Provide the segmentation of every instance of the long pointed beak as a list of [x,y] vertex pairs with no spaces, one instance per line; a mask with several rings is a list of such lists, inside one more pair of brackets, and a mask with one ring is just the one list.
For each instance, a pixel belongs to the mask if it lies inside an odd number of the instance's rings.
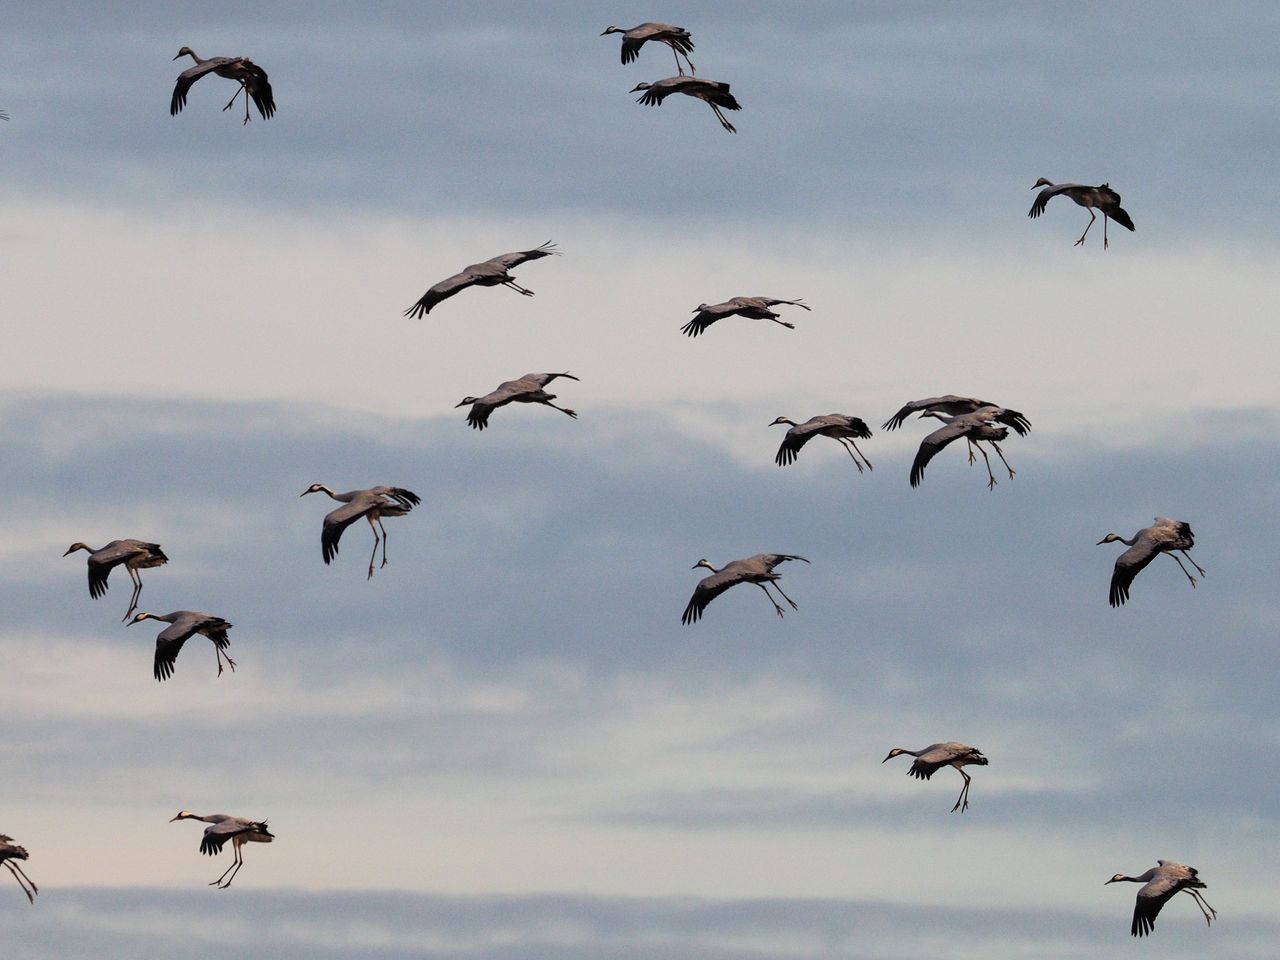
[[183,818],[179,817],[181,816],[176,816],[169,821],[170,822],[175,822]]
[[175,61],[185,54],[179,53],[172,59],[175,60]]
[[463,401],[455,405],[455,409],[461,407],[469,405],[468,401]]
[[608,35],[610,31],[606,29],[606,30],[601,33],[600,36],[604,36]]
[[892,751],[883,761],[882,759],[882,763],[887,762],[887,760],[892,758]]
[[1107,542],[1105,538],[1096,543],[1095,545],[1101,545]]
[[72,549],[68,549],[62,556],[64,557],[70,555],[73,551]]

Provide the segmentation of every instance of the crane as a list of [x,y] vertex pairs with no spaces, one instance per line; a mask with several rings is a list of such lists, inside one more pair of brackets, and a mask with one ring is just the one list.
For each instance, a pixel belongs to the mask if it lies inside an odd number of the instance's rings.
[[1031,189],[1043,186],[1043,190],[1038,194],[1028,214],[1030,218],[1038,218],[1045,210],[1048,202],[1055,196],[1064,195],[1089,210],[1091,218],[1084,232],[1076,242],[1076,246],[1083,245],[1087,232],[1096,219],[1095,209],[1102,211],[1104,218],[1104,251],[1110,245],[1107,236],[1107,220],[1114,220],[1132,232],[1136,228],[1129,214],[1120,206],[1121,196],[1105,183],[1099,186],[1092,186],[1070,183],[1055,184],[1042,176]]
[[1110,532],[1095,545],[1119,541],[1130,547],[1116,559],[1109,591],[1109,602],[1112,607],[1123,605],[1128,599],[1131,584],[1139,572],[1161,553],[1166,553],[1176,561],[1194,588],[1197,582],[1174,553],[1179,551],[1205,577],[1205,571],[1185,552],[1194,546],[1194,535],[1189,525],[1185,522],[1157,516],[1152,526],[1140,529],[1130,540]]
[[798,424],[786,417],[780,415],[769,426],[791,424],[776,454],[775,461],[779,466],[788,465],[796,459],[801,448],[814,436],[824,436],[836,439],[852,458],[860,473],[864,471],[863,462],[868,470],[873,469],[872,464],[856,445],[855,438],[869,439],[872,434],[866,423],[860,418],[837,413],[812,417],[803,423]]
[[893,748],[881,763],[904,754],[916,757],[907,775],[928,781],[934,773],[944,767],[950,766],[957,770],[964,780],[964,786],[951,812],[967,810],[971,778],[962,768],[967,765],[988,765],[989,761],[977,748],[958,742],[936,743],[917,751],[904,748]]
[[650,83],[640,83],[629,92],[643,92],[636,102],[652,106],[659,106],[666,97],[676,93],[687,95],[701,100],[709,105],[726,131],[736,133],[736,129],[724,116],[720,108],[737,111],[742,107],[732,94],[728,83],[682,75],[670,77]]
[[245,113],[243,124],[250,122],[249,103],[251,98],[264,120],[274,115],[276,108],[267,73],[246,57],[216,57],[202,60],[190,47],[183,46],[173,60],[189,55],[195,61],[195,65],[182,72],[176,81],[171,100],[170,113],[175,117],[185,106],[189,89],[197,80],[210,73],[237,81],[239,85],[235,95],[222,109],[226,112],[243,92],[245,98]]
[[799,609],[794,601],[784,593],[778,583],[780,575],[773,572],[774,568],[785,561],[798,560],[809,563],[808,559],[797,555],[775,554],[759,554],[745,559],[735,560],[718,569],[705,559],[700,559],[691,569],[706,568],[712,571],[711,575],[703,578],[697,585],[682,615],[682,623],[688,625],[697,622],[710,602],[731,587],[740,583],[754,583],[760,587],[773,605],[779,617],[783,617],[785,611],[773,598],[765,584],[771,584],[793,609]]
[[625,65],[637,60],[641,47],[647,42],[659,42],[665,44],[672,50],[679,74],[684,75],[681,56],[689,67],[691,74],[696,74],[693,64],[689,61],[688,54],[694,46],[690,33],[684,28],[663,23],[647,22],[632,28],[609,26],[599,36],[605,36],[615,33],[622,33],[621,62]]
[[123,564],[131,577],[134,587],[129,606],[121,621],[127,620],[136,608],[142,587],[141,579],[137,571],[141,569],[157,567],[167,563],[168,559],[158,544],[134,539],[112,540],[101,548],[94,549],[82,542],[73,543],[64,553],[64,557],[81,550],[88,552],[88,580],[90,596],[96,599],[107,591],[110,571],[116,566]]
[[267,820],[255,820],[223,814],[199,815],[183,809],[170,822],[188,819],[199,820],[210,824],[204,831],[199,852],[212,856],[217,855],[228,840],[233,842],[233,862],[219,878],[209,884],[224,889],[230,886],[243,863],[241,847],[247,842],[271,842],[275,836],[269,831]]
[[386,547],[387,535],[381,518],[405,515],[421,502],[419,496],[402,487],[383,486],[337,493],[321,483],[314,483],[299,496],[323,492],[331,498],[344,504],[325,516],[322,527],[322,554],[325,564],[329,564],[338,552],[338,544],[344,530],[362,516],[367,520],[375,538],[366,579],[371,579],[379,542],[379,529],[383,551],[382,568],[387,565]]
[[157,635],[153,671],[153,675],[158,682],[172,677],[178,654],[187,640],[198,633],[210,639],[214,644],[219,676],[223,673],[223,657],[233,673],[236,665],[227,652],[229,645],[228,631],[233,625],[221,617],[196,611],[182,610],[161,615],[143,611],[136,614],[130,625],[150,619],[171,624]]
[[497,408],[513,402],[526,403],[539,403],[560,411],[574,419],[578,417],[574,410],[557,406],[552,402],[557,396],[542,389],[556,378],[566,378],[579,382],[579,378],[567,372],[559,373],[528,373],[514,380],[504,382],[492,392],[481,397],[466,396],[454,408],[471,405],[466,421],[475,429],[483,430],[487,427],[490,414]]
[[1217,914],[1198,891],[1208,886],[1198,878],[1198,869],[1174,861],[1157,860],[1158,865],[1135,877],[1117,873],[1103,885],[1118,882],[1135,882],[1144,884],[1137,893],[1131,929],[1131,936],[1142,937],[1152,932],[1157,917],[1165,903],[1181,891],[1188,893],[1196,902],[1209,926]]
[[549,241],[533,249],[502,254],[481,262],[469,265],[460,272],[435,284],[412,306],[404,312],[404,316],[422,318],[440,302],[453,296],[470,286],[506,286],[525,296],[533,296],[534,292],[517,284],[509,271],[528,261],[554,255],[561,255],[553,242]]

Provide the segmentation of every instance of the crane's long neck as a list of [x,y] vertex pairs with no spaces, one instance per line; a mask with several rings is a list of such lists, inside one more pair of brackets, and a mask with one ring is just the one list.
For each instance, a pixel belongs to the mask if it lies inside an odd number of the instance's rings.
[[324,492],[333,500],[341,502],[349,502],[352,498],[350,494],[338,494],[326,486],[321,484],[319,487]]
[[199,57],[194,51],[188,48],[187,53],[193,60],[197,65],[206,61],[204,59]]

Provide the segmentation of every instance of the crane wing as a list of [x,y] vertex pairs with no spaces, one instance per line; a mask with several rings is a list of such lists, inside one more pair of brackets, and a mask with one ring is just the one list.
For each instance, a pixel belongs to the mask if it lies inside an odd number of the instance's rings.
[[689,625],[696,622],[701,618],[706,607],[711,601],[741,580],[737,572],[730,569],[730,564],[725,569],[704,578],[698,583],[686,607],[681,619],[682,624]]
[[176,116],[186,105],[188,91],[197,80],[230,62],[229,58],[217,57],[198,64],[182,72],[176,81],[171,100],[170,112],[172,116]]
[[548,241],[542,245],[534,249],[501,254],[483,263],[495,265],[505,272],[525,262],[553,255],[561,255],[552,241]]
[[968,431],[970,425],[955,423],[947,425],[927,435],[921,443],[910,472],[910,485],[915,488],[921,483],[925,467],[945,446],[962,436]]
[[1159,545],[1154,537],[1147,531],[1143,531],[1136,543],[1119,556],[1115,563],[1109,591],[1110,606],[1117,607],[1124,604],[1129,597],[1130,587],[1139,572],[1147,566],[1159,552]]
[[322,527],[322,553],[325,564],[329,564],[338,552],[338,544],[344,530],[358,519],[368,513],[376,504],[372,498],[360,497],[336,509],[325,516]]
[[475,274],[464,271],[439,282],[434,285],[412,306],[403,312],[405,317],[423,318],[435,305],[477,282],[478,278]]

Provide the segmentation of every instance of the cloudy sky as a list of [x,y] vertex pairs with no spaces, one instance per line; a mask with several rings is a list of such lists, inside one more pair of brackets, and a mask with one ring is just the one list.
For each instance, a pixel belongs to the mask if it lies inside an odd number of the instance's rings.
[[[1280,267],[1271,179],[1280,146],[1274,4],[1152,14],[1140,4],[690,3],[668,8],[566,4],[176,4],[100,10],[72,4],[9,5],[0,50],[4,369],[0,392],[0,656],[5,684],[0,829],[30,848],[36,908],[0,875],[0,936],[16,957],[697,958],[1092,957],[1126,947],[1135,887],[1101,883],[1172,858],[1199,866],[1220,919],[1208,930],[1187,897],[1171,902],[1143,950],[1174,957],[1269,958],[1278,934],[1276,720],[1275,483],[1280,412],[1273,317]],[[230,619],[237,671],[217,678],[207,642],[191,642],[165,684],[150,677],[155,625],[121,626],[128,577],[95,602],[70,542],[158,540],[172,562],[144,573],[143,610],[205,609]],[[1018,475],[987,493],[983,471],[949,448],[913,492],[906,475],[925,424],[878,430],[903,401],[948,392],[982,396],[1026,411],[1034,431],[1003,446]],[[736,137],[693,99],[642,108],[627,90],[673,72],[665,48],[623,68],[607,27],[651,19],[690,28],[699,75],[733,82]],[[424,497],[410,517],[390,520],[390,564],[366,583],[367,530],[352,526],[330,568],[316,542],[328,500],[297,495],[314,481],[339,489],[396,483]],[[1167,559],[1151,564],[1121,611],[1106,606],[1115,531],[1128,536],[1158,513],[1191,521],[1206,575],[1195,591]],[[678,623],[702,556],[718,563],[766,550],[811,558],[779,569],[799,609],[780,621],[752,588],[726,593],[695,628]],[[204,56],[246,54],[270,71],[279,113],[241,126],[222,78],[202,79],[177,119],[166,110],[184,43]],[[472,262],[551,239],[565,252],[518,270],[537,297],[470,289],[418,321],[400,315],[429,285]],[[199,824],[167,822],[181,808],[270,818],[276,843],[253,846],[231,891],[206,888],[228,861],[199,855]],[[875,429],[864,476],[826,439],[780,470],[772,420],[837,411],[864,417]],[[1113,185],[1138,227],[1073,248],[1088,214],[1060,198],[1035,222],[1025,217],[1037,177]],[[500,409],[480,435],[453,405],[529,370],[576,373],[553,388],[579,421],[539,408]],[[955,738],[984,750],[967,813],[950,815],[960,777],[913,781],[887,751]],[[678,332],[698,303],[756,294],[807,300],[793,331],[735,318],[690,341]]]

